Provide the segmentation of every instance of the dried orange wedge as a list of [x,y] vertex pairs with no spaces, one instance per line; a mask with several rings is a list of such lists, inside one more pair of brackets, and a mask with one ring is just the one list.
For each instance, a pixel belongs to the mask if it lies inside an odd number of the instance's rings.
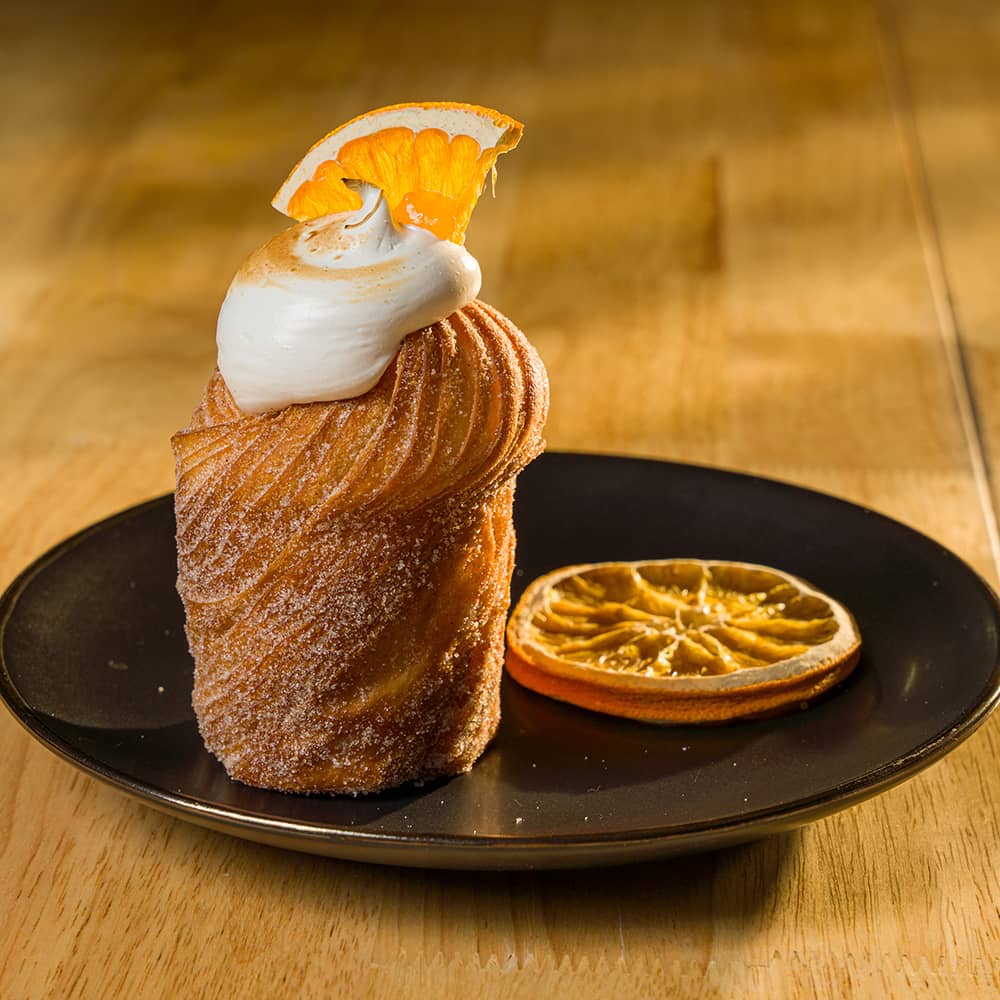
[[508,624],[507,670],[519,683],[538,692],[589,709],[659,723],[718,722],[775,713],[805,703],[847,676],[859,660],[861,639],[848,609],[802,580],[772,568],[744,563],[676,559],[655,561],[604,563],[563,567],[537,579],[527,588]]
[[272,205],[287,216],[302,221],[361,207],[361,197],[344,183],[345,178],[363,180],[383,189],[396,224],[418,225],[435,233],[438,237],[460,243],[488,174],[494,171],[497,157],[518,145],[524,126],[510,117],[485,107],[451,102],[397,104],[358,116],[319,140],[292,171],[272,200]]

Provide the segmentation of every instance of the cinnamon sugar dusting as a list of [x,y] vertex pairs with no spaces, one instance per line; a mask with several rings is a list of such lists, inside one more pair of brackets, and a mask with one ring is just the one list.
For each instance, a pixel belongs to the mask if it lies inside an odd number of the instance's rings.
[[203,738],[233,777],[250,784],[287,790],[358,792],[469,770],[498,725],[503,636],[515,550],[511,513],[515,476],[540,450],[549,391],[543,365],[520,331],[493,309],[477,300],[441,322],[409,335],[375,387],[361,397],[330,403],[307,403],[256,415],[242,413],[217,371],[189,425],[173,438],[177,469],[178,587],[186,608],[188,637],[196,660],[194,702]]

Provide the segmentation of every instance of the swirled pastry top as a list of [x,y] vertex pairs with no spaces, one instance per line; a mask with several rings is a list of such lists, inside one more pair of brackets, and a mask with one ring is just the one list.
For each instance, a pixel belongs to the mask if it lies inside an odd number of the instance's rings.
[[250,255],[235,276],[220,311],[217,329],[218,367],[237,405],[245,413],[263,413],[297,403],[324,402],[358,397],[374,387],[395,356],[404,337],[445,318],[475,299],[482,281],[478,262],[462,247],[416,227],[396,227],[379,188],[361,184],[362,208],[301,223],[284,231]]
[[246,414],[237,406],[226,381],[216,371],[188,427],[172,437],[179,472],[176,491],[177,543],[186,570],[179,585],[186,600],[212,601],[247,588],[279,560],[309,548],[312,531],[323,537],[331,520],[347,516],[408,516],[417,509],[431,509],[445,498],[467,503],[505,485],[543,449],[542,433],[548,405],[548,382],[542,361],[519,329],[496,309],[476,300],[439,322],[408,336],[373,390],[357,398],[298,406],[260,414]]

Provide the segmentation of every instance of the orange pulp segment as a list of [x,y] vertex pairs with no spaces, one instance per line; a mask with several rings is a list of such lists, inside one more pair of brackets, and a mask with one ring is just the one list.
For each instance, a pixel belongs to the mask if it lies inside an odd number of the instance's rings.
[[333,131],[313,146],[284,182],[271,203],[281,212],[300,221],[361,207],[361,196],[344,183],[345,178],[362,180],[382,188],[396,224],[421,226],[443,239],[461,243],[473,209],[499,155],[517,146],[524,127],[514,119],[488,108],[452,102],[429,102],[388,106],[358,117]]

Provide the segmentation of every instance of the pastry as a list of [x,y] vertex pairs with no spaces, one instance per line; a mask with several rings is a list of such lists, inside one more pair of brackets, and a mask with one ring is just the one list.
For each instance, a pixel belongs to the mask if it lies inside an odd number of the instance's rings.
[[193,701],[203,739],[234,779],[256,786],[289,791],[366,792],[467,771],[481,754],[497,728],[504,634],[514,553],[512,506],[516,474],[541,451],[548,395],[545,371],[534,349],[510,320],[478,299],[479,267],[461,246],[421,228],[399,225],[383,189],[355,184],[361,207],[300,222],[251,255],[237,274],[219,316],[219,363],[188,426],[174,436],[179,590],[195,665]]

